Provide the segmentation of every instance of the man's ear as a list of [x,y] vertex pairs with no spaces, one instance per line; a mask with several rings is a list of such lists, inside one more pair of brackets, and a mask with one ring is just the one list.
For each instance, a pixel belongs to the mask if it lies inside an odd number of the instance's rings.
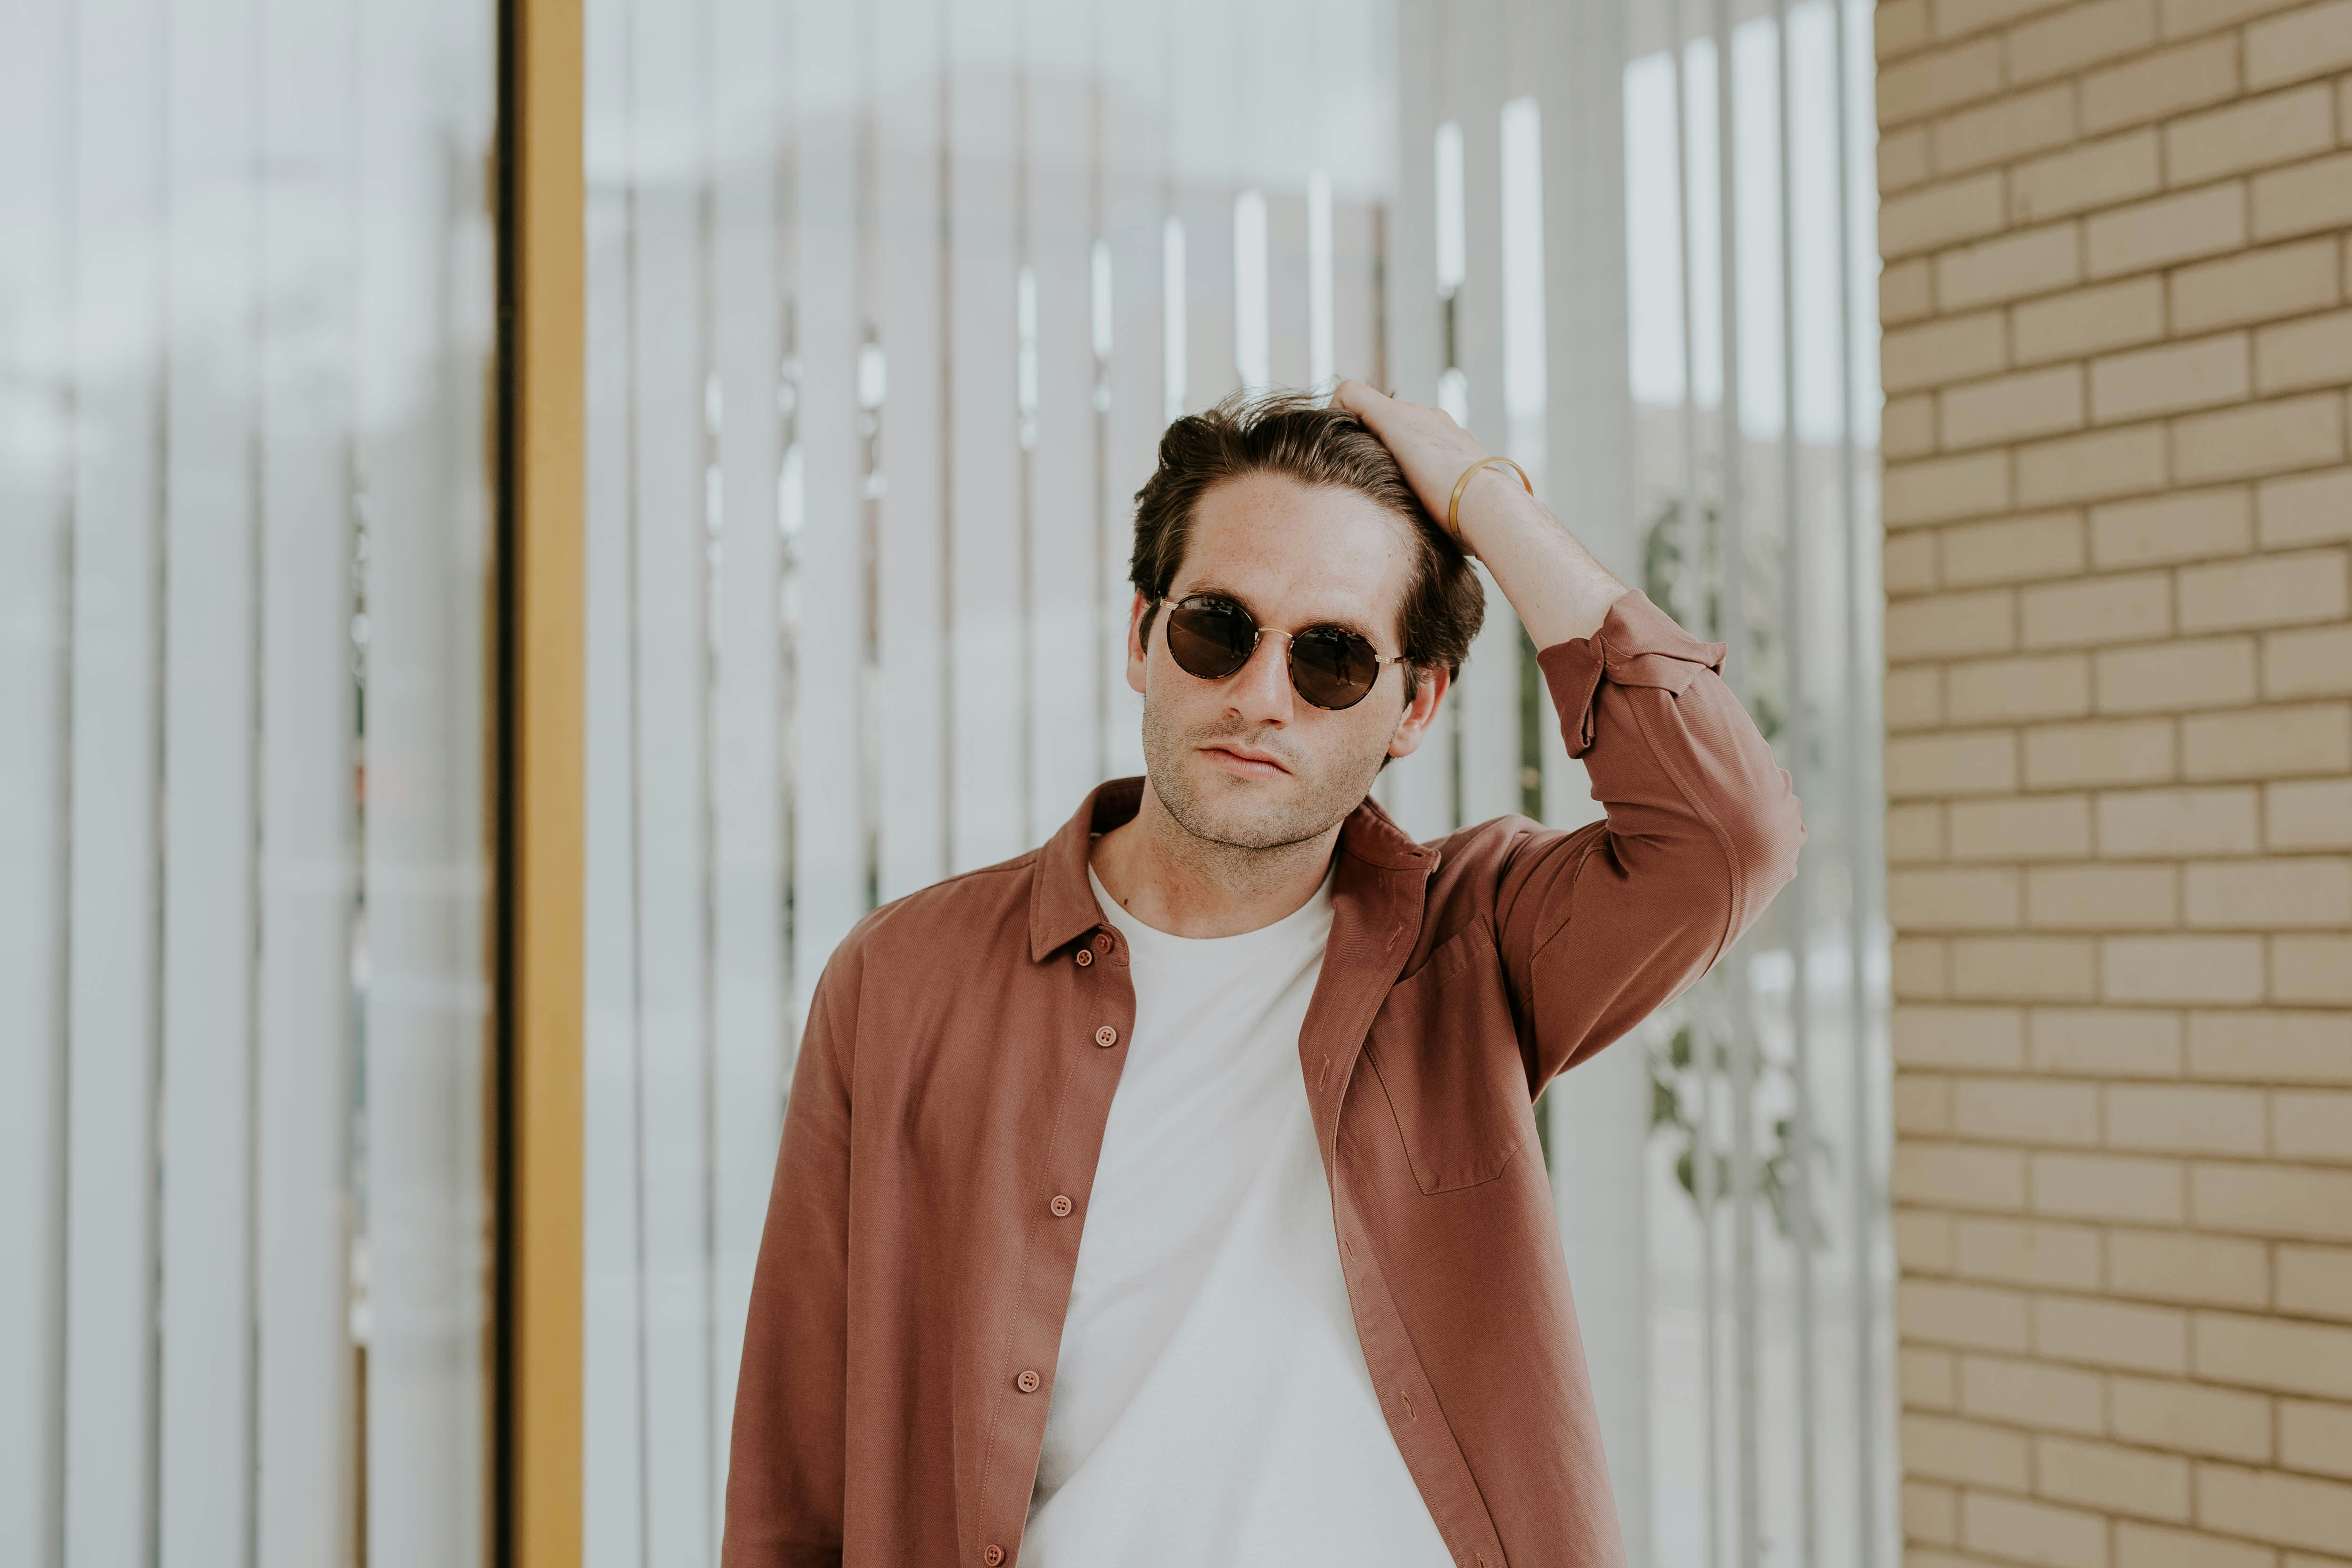
[[1422,744],[1450,686],[1451,674],[1446,669],[1420,669],[1419,681],[1412,699],[1406,705],[1386,751],[1391,759],[1411,755]]
[[1145,692],[1148,658],[1143,638],[1148,634],[1143,621],[1152,606],[1139,591],[1134,595],[1130,611],[1130,621],[1127,640],[1127,677],[1131,689],[1139,695]]

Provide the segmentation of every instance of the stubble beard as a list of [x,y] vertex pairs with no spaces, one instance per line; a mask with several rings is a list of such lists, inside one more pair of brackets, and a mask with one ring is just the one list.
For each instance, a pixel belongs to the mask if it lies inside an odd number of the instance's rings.
[[[1342,757],[1318,769],[1274,736],[1252,736],[1250,726],[1234,721],[1185,732],[1147,692],[1141,733],[1151,789],[1172,820],[1213,856],[1245,860],[1314,840],[1345,819],[1368,797],[1386,747],[1360,758]],[[1279,756],[1292,769],[1292,786],[1266,801],[1216,802],[1200,788],[1198,747],[1228,740]]]

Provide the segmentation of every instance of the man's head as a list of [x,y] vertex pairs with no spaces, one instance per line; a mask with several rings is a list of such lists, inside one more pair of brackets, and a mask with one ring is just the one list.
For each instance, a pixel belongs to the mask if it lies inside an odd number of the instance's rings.
[[[1206,413],[1176,420],[1161,437],[1158,469],[1139,495],[1130,577],[1136,591],[1129,641],[1129,685],[1145,695],[1144,746],[1152,789],[1177,821],[1198,838],[1243,849],[1268,849],[1317,837],[1357,807],[1385,760],[1416,749],[1484,618],[1484,592],[1460,549],[1427,519],[1390,451],[1353,415],[1294,393],[1231,398]],[[1330,710],[1307,703],[1291,685],[1290,635],[1326,626],[1357,632],[1381,655],[1402,654],[1352,706]],[[1235,674],[1213,681],[1185,672],[1170,652],[1165,606],[1198,594],[1213,604],[1238,606],[1262,629],[1255,651]]]

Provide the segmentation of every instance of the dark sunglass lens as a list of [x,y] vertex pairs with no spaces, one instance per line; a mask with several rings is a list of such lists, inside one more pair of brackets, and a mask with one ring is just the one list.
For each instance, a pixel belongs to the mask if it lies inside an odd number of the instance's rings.
[[1226,606],[1176,606],[1170,611],[1168,637],[1171,653],[1179,666],[1196,677],[1213,680],[1231,675],[1246,663],[1256,643],[1255,624],[1238,611]]
[[1315,629],[1300,634],[1294,643],[1292,658],[1294,678],[1300,695],[1312,704],[1330,710],[1349,707],[1368,694],[1377,678],[1380,666],[1375,650],[1360,637],[1333,629]]

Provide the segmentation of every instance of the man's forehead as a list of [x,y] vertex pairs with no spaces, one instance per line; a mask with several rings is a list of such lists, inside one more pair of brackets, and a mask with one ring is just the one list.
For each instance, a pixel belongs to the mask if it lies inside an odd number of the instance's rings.
[[1398,624],[1415,558],[1407,523],[1356,491],[1328,486],[1308,487],[1277,476],[1254,475],[1213,487],[1196,506],[1185,556],[1171,597],[1212,591],[1234,596],[1264,619],[1303,623],[1329,621],[1355,623],[1369,632],[1391,631]]

